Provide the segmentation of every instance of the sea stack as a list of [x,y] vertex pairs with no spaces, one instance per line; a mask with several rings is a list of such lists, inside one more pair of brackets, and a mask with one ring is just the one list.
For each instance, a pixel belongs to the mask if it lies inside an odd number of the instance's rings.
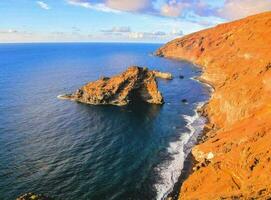
[[211,100],[204,108],[204,113],[209,119],[208,130],[203,141],[192,149],[192,153],[198,164],[194,171],[183,184],[180,190],[179,198],[184,200],[197,199],[205,200],[216,199],[271,199],[271,180],[270,176],[271,168],[271,53],[271,12],[267,12],[229,23],[219,25],[215,27],[188,35],[170,42],[155,52],[159,56],[188,60],[202,67],[203,71],[202,80],[212,85],[214,89]]
[[172,75],[169,73],[164,73],[157,71],[147,70],[149,69],[136,66],[130,66],[127,70],[120,74],[112,77],[102,77],[98,80],[93,82],[88,83],[79,89],[75,92],[71,94],[57,96],[62,99],[67,99],[83,103],[95,105],[114,105],[121,106],[126,105],[134,101],[141,101],[153,104],[163,104],[164,102],[163,97],[161,93],[158,89],[156,78],[172,79]]

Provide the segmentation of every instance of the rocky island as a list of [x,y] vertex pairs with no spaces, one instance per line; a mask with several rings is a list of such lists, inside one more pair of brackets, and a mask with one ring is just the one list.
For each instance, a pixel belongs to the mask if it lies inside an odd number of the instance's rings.
[[102,77],[98,80],[93,82],[88,83],[74,93],[66,95],[61,95],[57,98],[63,99],[67,99],[83,103],[95,105],[105,105],[107,104],[121,106],[126,105],[133,101],[141,101],[153,104],[163,104],[163,97],[161,93],[158,89],[156,78],[172,79],[172,75],[169,73],[165,73],[157,71],[149,70],[145,68],[134,66],[130,66],[127,70],[120,74],[112,77]]
[[200,143],[193,148],[192,153],[197,162],[192,173],[182,185],[180,191],[179,199],[187,200],[192,199],[208,200],[213,199],[271,199],[271,181],[270,177],[271,167],[271,55],[271,12],[267,12],[229,23],[219,25],[215,27],[188,35],[170,42],[157,51],[155,55],[171,58],[188,60],[202,67],[204,72],[201,79],[212,85],[215,90],[208,104],[203,107],[202,112],[210,121],[205,128],[205,133]]

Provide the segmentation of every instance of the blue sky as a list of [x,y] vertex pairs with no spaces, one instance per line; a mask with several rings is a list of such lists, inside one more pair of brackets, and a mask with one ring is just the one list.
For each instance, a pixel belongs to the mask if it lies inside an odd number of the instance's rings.
[[258,13],[271,10],[271,0],[169,0],[67,0],[0,0],[0,42],[105,42],[165,42],[178,37],[225,22]]

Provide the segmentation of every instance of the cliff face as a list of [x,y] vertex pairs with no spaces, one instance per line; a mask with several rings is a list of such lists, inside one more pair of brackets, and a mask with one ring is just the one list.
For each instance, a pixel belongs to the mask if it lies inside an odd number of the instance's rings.
[[242,199],[255,198],[266,199],[271,197],[271,82],[271,11],[229,23],[219,25],[213,28],[198,32],[170,42],[157,51],[157,55],[173,58],[189,60],[201,66],[204,72],[201,78],[213,86],[215,90],[209,102],[203,109],[203,114],[208,116],[209,122],[206,126],[207,133],[202,142],[193,148],[192,153],[199,164],[195,166],[194,171],[184,183],[181,189],[180,199]]
[[156,80],[156,77],[159,78],[171,79],[172,78],[171,74],[148,70],[147,68],[143,68],[134,66],[128,68],[125,72],[110,78],[106,77],[103,77],[96,81],[88,83],[74,93],[70,95],[64,95],[59,97],[64,99],[68,99],[84,103],[96,105],[108,104],[121,106],[126,105],[132,101],[143,101],[148,103],[157,104],[163,104],[163,99],[162,94],[159,92]]

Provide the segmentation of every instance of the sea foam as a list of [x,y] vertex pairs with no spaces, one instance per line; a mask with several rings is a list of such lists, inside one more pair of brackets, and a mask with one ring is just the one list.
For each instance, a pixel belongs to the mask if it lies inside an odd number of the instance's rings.
[[191,149],[195,143],[199,134],[201,133],[205,124],[206,120],[205,118],[200,116],[197,112],[197,108],[198,109],[203,106],[205,102],[200,102],[202,103],[197,104],[194,115],[190,116],[184,115],[184,117],[187,123],[186,127],[188,128],[188,131],[181,134],[178,140],[170,143],[167,150],[172,159],[168,161],[157,166],[155,170],[159,174],[161,178],[159,182],[155,184],[155,187],[157,194],[156,200],[160,200],[165,199],[168,195],[173,189],[174,185],[178,180],[181,174],[184,164],[184,162]]

